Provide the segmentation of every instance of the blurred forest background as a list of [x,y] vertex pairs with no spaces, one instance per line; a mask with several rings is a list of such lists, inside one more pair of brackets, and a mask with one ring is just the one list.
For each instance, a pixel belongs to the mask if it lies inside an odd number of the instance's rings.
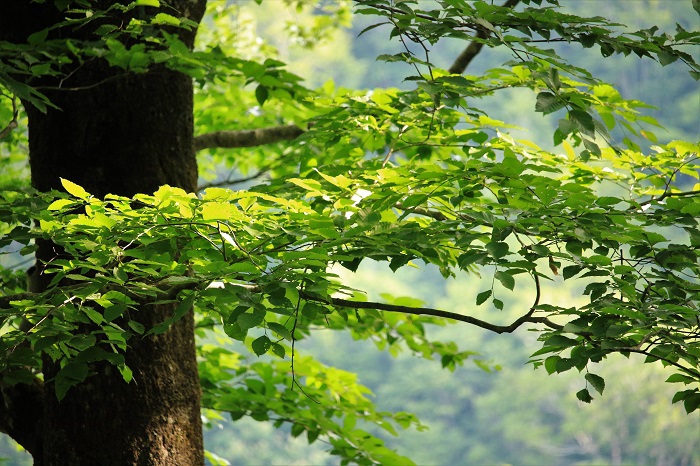
[[[526,362],[539,345],[525,327],[514,334],[498,335],[460,324],[430,330],[436,339],[456,341],[461,348],[479,353],[453,373],[432,362],[404,353],[394,356],[377,350],[371,343],[354,341],[348,336],[321,330],[297,345],[298,354],[312,354],[323,362],[357,374],[361,383],[372,389],[378,409],[416,413],[427,428],[422,432],[408,431],[395,438],[385,432],[379,432],[389,446],[414,459],[418,464],[463,465],[629,465],[688,466],[700,464],[700,414],[686,415],[682,406],[670,404],[675,388],[663,382],[669,376],[659,364],[645,366],[641,357],[607,359],[595,371],[606,379],[606,393],[589,405],[578,402],[574,394],[586,384],[579,373],[548,376],[544,369],[536,370]],[[402,80],[408,71],[400,65],[374,61],[377,54],[401,52],[399,43],[388,43],[388,29],[379,28],[357,37],[375,18],[358,16],[311,49],[299,34],[293,41],[295,24],[310,24],[310,11],[296,9],[292,0],[264,0],[260,6],[251,0],[238,0],[229,20],[244,54],[263,56],[275,53],[291,70],[305,78],[307,87],[330,86],[351,89],[412,86]],[[663,67],[649,59],[615,56],[603,59],[597,48],[583,50],[564,46],[557,50],[575,65],[614,85],[624,98],[641,100],[658,108],[648,110],[666,129],[655,132],[661,143],[676,139],[697,140],[700,135],[700,89],[679,63]],[[505,311],[474,305],[476,294],[489,287],[473,275],[446,281],[431,267],[394,272],[368,262],[354,275],[347,273],[348,284],[366,292],[372,300],[383,296],[419,298],[427,306],[471,315],[498,323],[509,323],[529,307],[531,290],[519,289],[514,293],[498,297],[505,302]],[[292,438],[287,430],[246,418],[236,422],[205,412],[209,426],[205,434],[205,448],[234,465],[328,465],[337,463],[319,442],[309,446],[305,438]],[[676,23],[697,31],[700,21],[689,0],[561,0],[563,10],[586,16],[598,15],[627,25],[631,30],[658,25],[661,30],[674,31]],[[523,127],[517,132],[545,148],[551,147],[551,136],[557,117],[548,118],[534,113],[535,97],[530,91],[504,91],[475,104],[495,118]],[[507,52],[484,49],[466,72],[475,75],[512,59]],[[581,301],[582,282],[576,290],[555,281],[542,291],[552,298],[571,305]],[[444,42],[431,49],[432,61],[447,69],[465,44]],[[0,438],[0,455],[11,465],[32,464],[5,436]],[[220,168],[221,176],[227,176],[230,169]]]

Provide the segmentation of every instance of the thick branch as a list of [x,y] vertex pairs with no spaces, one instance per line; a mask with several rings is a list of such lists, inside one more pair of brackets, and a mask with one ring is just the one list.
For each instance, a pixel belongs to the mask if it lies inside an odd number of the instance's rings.
[[[486,39],[490,36],[490,31],[483,27],[479,28],[475,36],[475,40],[470,43],[467,47],[457,58],[448,71],[453,74],[462,74],[473,59],[481,50],[484,45],[482,41]],[[507,0],[502,7],[514,7],[520,0]]]
[[306,131],[295,125],[284,125],[274,127],[254,129],[255,130],[220,131],[204,134],[194,138],[195,151],[198,151],[209,148],[228,148],[251,147],[275,143],[278,142],[292,140],[304,133]]
[[0,432],[7,434],[31,454],[38,465],[41,461],[43,447],[42,443],[43,409],[43,385],[38,380],[31,384],[22,383],[11,386],[3,386],[1,390],[2,400],[0,404]]

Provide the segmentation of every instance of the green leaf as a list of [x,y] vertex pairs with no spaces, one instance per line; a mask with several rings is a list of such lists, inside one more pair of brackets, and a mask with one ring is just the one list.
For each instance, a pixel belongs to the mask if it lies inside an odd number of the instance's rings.
[[540,112],[546,115],[554,112],[566,106],[566,101],[562,98],[549,92],[546,91],[538,93],[535,107],[535,111]]
[[585,111],[577,110],[571,110],[569,113],[569,117],[571,121],[575,124],[577,129],[582,133],[587,135],[593,137],[595,133],[595,128],[594,121],[591,115]]
[[590,384],[598,393],[602,395],[605,385],[604,379],[601,377],[592,373],[586,373],[585,378]]
[[692,377],[681,374],[673,374],[667,378],[666,382],[669,383],[678,383],[683,382],[681,383],[687,384],[694,383],[696,380]]
[[84,306],[82,309],[85,314],[89,317],[91,321],[97,324],[101,324],[104,320],[103,315],[99,312],[92,308],[88,306]]
[[491,290],[487,290],[482,292],[481,292],[477,295],[476,300],[476,304],[479,305],[483,304],[487,299],[491,296],[492,292]]
[[133,379],[133,373],[131,369],[126,365],[125,364],[123,365],[119,365],[118,368],[119,371],[122,376],[123,380],[128,383]]
[[70,194],[75,197],[82,199],[86,199],[90,196],[88,192],[83,189],[82,187],[70,181],[63,178],[60,178],[61,183],[65,190]]
[[566,280],[573,277],[582,271],[585,267],[577,265],[571,265],[573,266],[568,266],[563,268],[562,273],[564,280]]
[[30,45],[34,46],[38,46],[42,44],[46,39],[48,35],[49,29],[43,29],[29,35],[27,41]]
[[141,335],[145,332],[145,327],[141,323],[131,320],[129,320],[128,324],[131,329],[138,334]]
[[88,374],[88,365],[84,364],[68,363],[57,373],[55,380],[55,392],[59,401],[63,399],[70,388],[75,385],[84,381]]
[[663,67],[674,62],[678,60],[678,56],[674,54],[669,53],[665,51],[658,51],[657,54],[659,61]]
[[566,348],[575,346],[578,344],[577,340],[569,338],[565,336],[556,334],[549,337],[544,341],[544,345],[553,347],[562,348]]
[[325,308],[319,304],[308,302],[306,302],[302,308],[301,312],[303,316],[311,320],[316,319],[317,315],[325,313]]
[[264,335],[259,337],[252,342],[251,346],[256,355],[260,356],[266,353],[270,348],[272,344],[271,340],[266,336]]
[[550,356],[545,360],[544,365],[547,372],[550,375],[556,372],[557,372],[557,363],[561,358],[558,356]]
[[73,206],[75,205],[75,201],[67,199],[58,199],[50,204],[47,208],[47,210],[52,211],[57,211],[61,210],[65,207],[69,206]]
[[504,287],[512,291],[515,286],[515,281],[514,277],[510,274],[506,272],[502,271],[497,271],[494,276]]
[[284,358],[286,354],[286,351],[284,346],[278,343],[273,343],[271,347],[272,353],[281,358]]
[[275,322],[267,322],[268,328],[276,333],[281,337],[286,339],[290,341],[292,340],[292,336],[290,330],[282,324]]
[[182,23],[179,19],[171,15],[162,12],[157,14],[156,14],[154,18],[152,19],[152,23],[157,24],[163,24],[173,26],[178,26]]
[[251,312],[247,312],[239,315],[236,321],[239,326],[240,326],[241,330],[246,331],[261,324],[264,320],[265,315],[265,311],[261,309],[256,309]]
[[255,91],[255,95],[256,99],[260,106],[262,106],[267,100],[269,96],[269,93],[268,88],[262,85],[258,85]]
[[590,403],[593,399],[587,389],[583,389],[576,393],[577,398],[581,401],[585,403]]
[[302,434],[305,430],[305,428],[303,424],[298,423],[294,423],[291,428],[291,433],[292,437],[297,437]]
[[683,401],[686,412],[688,414],[692,413],[700,407],[700,393],[695,393],[684,397]]
[[509,251],[509,247],[507,243],[503,242],[494,242],[492,241],[485,246],[486,250],[488,251],[490,255],[496,259],[502,258],[507,255]]

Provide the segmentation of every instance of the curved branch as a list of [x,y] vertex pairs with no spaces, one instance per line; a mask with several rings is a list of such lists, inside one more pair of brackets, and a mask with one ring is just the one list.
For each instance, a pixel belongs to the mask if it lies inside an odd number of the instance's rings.
[[403,306],[376,302],[362,301],[352,301],[339,298],[334,298],[324,299],[301,291],[300,296],[307,300],[326,303],[336,306],[357,309],[370,309],[391,312],[397,312],[405,314],[434,316],[467,323],[499,334],[506,333],[511,333],[525,323],[542,323],[548,326],[558,326],[547,319],[543,317],[533,317],[532,315],[539,300],[539,285],[538,288],[538,295],[532,308],[529,309],[527,313],[519,318],[509,325],[497,325],[470,316],[432,308]]
[[284,125],[280,126],[248,130],[226,131],[219,131],[196,136],[194,139],[195,150],[198,151],[209,148],[227,148],[252,147],[284,141],[293,140],[305,132],[304,130],[296,125]]
[[41,461],[43,447],[42,443],[43,417],[43,403],[44,391],[43,384],[37,380],[29,384],[21,383],[11,386],[3,386],[1,390],[2,401],[0,405],[0,432],[7,434],[32,455],[37,463]]
[[[470,316],[437,309],[418,307],[414,307],[402,306],[376,302],[352,301],[336,298],[332,298],[327,302],[336,306],[353,308],[358,309],[372,309],[391,312],[397,312],[406,314],[436,316],[467,323],[499,334],[506,333],[511,333],[523,324],[527,322],[534,323],[545,323],[545,318],[532,317],[532,309],[511,324],[505,326],[493,324]],[[310,298],[318,300],[317,298],[310,297]]]
[[627,352],[640,354],[664,362],[664,363],[674,367],[679,370],[700,381],[700,371],[695,370],[691,368],[686,367],[679,363],[671,359],[666,358],[652,353],[648,351],[632,347],[630,348],[624,347],[622,348],[614,348],[613,351],[621,353]]
[[[467,47],[457,58],[449,69],[449,72],[453,74],[462,74],[473,59],[481,50],[484,44],[481,40],[487,39],[491,34],[489,30],[481,26],[477,31],[474,39],[480,39],[471,42]],[[502,7],[513,7],[519,3],[519,0],[507,0]]]

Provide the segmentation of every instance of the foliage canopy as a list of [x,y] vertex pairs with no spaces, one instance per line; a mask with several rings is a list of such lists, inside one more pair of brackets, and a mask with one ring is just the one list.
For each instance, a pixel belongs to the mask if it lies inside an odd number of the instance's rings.
[[[602,56],[634,54],[666,65],[681,60],[695,79],[700,79],[700,67],[688,49],[700,44],[700,31],[622,30],[621,25],[600,17],[581,17],[561,12],[556,1],[508,1],[504,7],[481,1],[447,0],[428,2],[368,0],[354,1],[356,13],[377,18],[363,31],[403,43],[404,52],[379,57],[383,62],[408,64],[410,89],[346,90],[328,84],[312,90],[264,50],[238,50],[239,36],[222,42],[228,12],[226,2],[211,2],[196,48],[192,52],[171,30],[198,26],[163,7],[156,15],[142,13],[163,6],[158,0],[140,0],[99,10],[88,0],[60,2],[66,21],[30,36],[26,44],[0,43],[0,116],[10,123],[2,132],[1,248],[30,255],[39,237],[63,246],[67,257],[45,265],[53,280],[45,293],[24,292],[24,272],[11,264],[1,269],[2,371],[4,384],[32,383],[40,374],[42,354],[62,364],[55,382],[57,398],[90,376],[90,363],[109,360],[128,381],[133,375],[123,359],[131,340],[161,333],[194,306],[196,311],[200,377],[205,408],[292,426],[292,435],[326,439],[344,462],[394,464],[409,463],[356,423],[371,422],[394,434],[397,427],[421,426],[413,414],[377,412],[354,376],[295,353],[294,343],[321,329],[343,330],[393,352],[402,347],[453,370],[474,355],[451,342],[431,341],[425,327],[458,321],[503,334],[525,325],[538,332],[542,346],[531,359],[550,374],[578,369],[585,385],[575,396],[587,403],[606,383],[592,368],[612,353],[639,354],[676,370],[667,381],[682,384],[672,401],[682,402],[689,413],[700,407],[700,281],[700,195],[697,141],[658,142],[653,130],[660,123],[641,113],[646,104],[623,98],[615,88],[562,58],[554,47],[559,43],[599,48]],[[190,75],[199,84],[195,95],[196,143],[204,168],[224,162],[246,175],[247,189],[228,189],[242,180],[206,183],[198,194],[163,185],[156,193],[98,198],[66,179],[63,192],[40,193],[13,179],[26,140],[20,103],[44,109],[52,104],[41,91],[42,76],[62,76],[64,67],[100,58],[129,75],[162,66]],[[335,265],[355,272],[366,259],[386,263],[390,269],[434,264],[446,279],[457,274],[480,274],[493,279],[463,310],[428,309],[415,299],[386,296],[385,302],[369,302],[365,294],[341,283]],[[512,126],[479,110],[481,100],[513,87],[532,91],[536,113],[560,116],[551,141],[528,141],[508,135]],[[478,52],[480,47],[509,49],[513,59],[478,76],[462,74],[473,54],[442,70],[431,61],[430,50],[447,38],[461,40]],[[531,289],[532,302],[511,325],[496,325],[469,315],[475,305],[503,310],[505,293]],[[578,282],[590,302],[582,307],[550,303],[541,284],[557,277]],[[329,29],[345,23],[350,5],[341,1],[298,34],[310,47]],[[147,303],[179,302],[171,320],[147,329],[129,317]],[[93,35],[83,41],[54,38],[50,31],[58,27],[87,28]],[[239,340],[262,359],[252,362],[226,347],[226,339]],[[130,21],[117,28],[103,18],[128,14]],[[298,1],[299,9],[315,3]]]

